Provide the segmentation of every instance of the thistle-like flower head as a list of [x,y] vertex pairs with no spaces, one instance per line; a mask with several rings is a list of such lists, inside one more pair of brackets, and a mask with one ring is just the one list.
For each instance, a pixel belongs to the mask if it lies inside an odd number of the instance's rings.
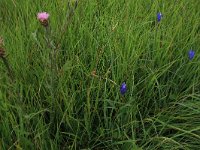
[[41,12],[37,14],[38,21],[39,20],[41,21],[48,20],[49,16],[50,15],[46,12]]
[[48,19],[50,15],[46,12],[41,12],[37,14],[37,18],[43,26],[47,27],[48,25]]

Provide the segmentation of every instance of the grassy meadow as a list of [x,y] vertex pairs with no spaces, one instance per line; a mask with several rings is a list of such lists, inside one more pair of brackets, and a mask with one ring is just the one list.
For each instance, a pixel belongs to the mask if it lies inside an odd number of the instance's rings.
[[[75,0],[0,0],[0,37],[4,40],[0,42],[5,53],[0,56],[0,150],[8,149],[27,150],[53,149],[91,150],[198,150],[200,146],[200,10],[200,0],[79,0],[77,4]],[[48,27],[43,26],[36,17],[39,12],[49,12]],[[128,88],[124,96],[120,92],[120,86],[124,81]],[[191,60],[188,55],[190,50],[194,50],[195,54]],[[157,20],[157,15],[160,11],[163,15],[160,21]]]

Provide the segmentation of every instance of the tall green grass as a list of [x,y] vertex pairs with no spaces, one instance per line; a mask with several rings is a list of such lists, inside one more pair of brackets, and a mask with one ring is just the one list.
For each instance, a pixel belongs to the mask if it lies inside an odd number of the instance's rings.
[[[13,70],[14,80],[11,80],[2,61],[0,63],[0,145],[1,149],[118,149],[122,150],[153,149],[200,149],[200,63],[199,59],[200,35],[200,0],[165,1],[159,0],[80,0],[74,14],[70,20],[66,17],[70,10],[67,4],[67,0],[50,0],[46,1],[38,0],[0,0],[0,34],[4,39],[7,58]],[[45,30],[36,17],[37,13],[42,11],[50,12],[50,32],[48,36],[53,44],[58,45],[54,59],[55,69],[51,69],[51,55],[52,49],[47,46],[45,39]],[[124,80],[127,84],[128,90],[125,96],[120,95],[119,88]],[[191,48],[196,52],[193,60],[188,60],[188,52]],[[161,22],[157,23],[156,15],[160,11],[163,15]],[[63,31],[63,24],[68,23],[67,29]]]

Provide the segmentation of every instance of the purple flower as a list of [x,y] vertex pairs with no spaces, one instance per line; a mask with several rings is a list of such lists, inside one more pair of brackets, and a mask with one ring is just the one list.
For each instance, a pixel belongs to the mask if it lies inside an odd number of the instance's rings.
[[120,93],[123,95],[127,92],[127,86],[125,82],[124,81],[121,85],[120,89]]
[[189,50],[188,55],[189,59],[192,60],[194,58],[195,54],[196,53],[192,50]]
[[50,15],[48,14],[50,13],[45,12],[41,12],[37,14],[37,18],[43,26],[47,27],[48,25],[48,19]]
[[157,21],[160,22],[163,16],[161,12],[157,13]]
[[37,16],[38,20],[43,22],[44,20],[48,20],[49,16],[50,15],[46,12],[41,12],[37,14]]

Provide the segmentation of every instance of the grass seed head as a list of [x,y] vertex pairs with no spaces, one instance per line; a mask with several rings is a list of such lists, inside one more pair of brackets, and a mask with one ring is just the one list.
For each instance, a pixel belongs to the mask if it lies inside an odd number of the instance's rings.
[[5,50],[4,49],[0,47],[0,56],[1,58],[5,57]]
[[0,37],[0,47],[3,47],[4,43],[3,39],[4,38]]

